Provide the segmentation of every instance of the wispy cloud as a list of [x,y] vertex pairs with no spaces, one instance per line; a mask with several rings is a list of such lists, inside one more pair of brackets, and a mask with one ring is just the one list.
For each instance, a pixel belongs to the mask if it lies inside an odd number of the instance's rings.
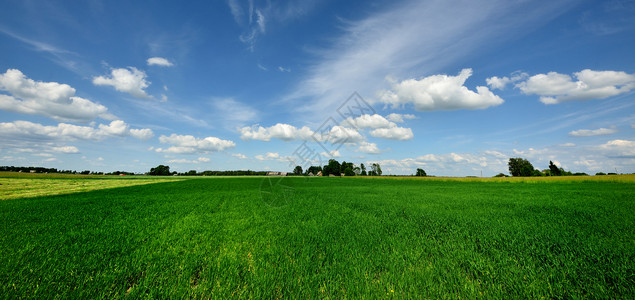
[[303,105],[296,106],[298,111],[312,113],[329,110],[354,90],[369,98],[373,97],[376,91],[386,87],[386,75],[408,78],[414,74],[422,76],[436,72],[460,58],[479,50],[483,45],[504,40],[509,37],[517,37],[522,27],[522,32],[529,32],[566,10],[567,2],[554,3],[547,1],[536,3],[501,1],[476,2],[471,1],[404,1],[400,6],[370,15],[364,19],[356,21],[343,21],[343,33],[328,50],[315,50],[318,62],[310,68],[307,76],[284,98],[288,101],[302,101]]
[[84,75],[88,74],[92,68],[87,64],[79,60],[79,54],[56,46],[54,45],[26,37],[18,34],[5,28],[0,27],[0,32],[17,40],[31,47],[31,50],[45,53],[49,55],[47,58],[59,65],[77,74]]

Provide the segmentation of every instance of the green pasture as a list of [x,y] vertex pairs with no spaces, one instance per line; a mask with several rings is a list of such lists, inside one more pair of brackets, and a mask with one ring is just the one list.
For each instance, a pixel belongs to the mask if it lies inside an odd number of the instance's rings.
[[[10,178],[0,176],[2,199],[0,203],[0,294],[3,298],[284,298],[513,298],[634,298],[635,291],[635,181],[633,176],[595,176],[554,180],[407,178],[200,177],[167,182],[153,178]],[[3,190],[8,180],[38,180],[61,181],[60,187],[73,181],[97,181],[101,189],[76,193],[35,197],[25,189]],[[115,182],[120,181],[138,181],[144,184],[121,187]]]

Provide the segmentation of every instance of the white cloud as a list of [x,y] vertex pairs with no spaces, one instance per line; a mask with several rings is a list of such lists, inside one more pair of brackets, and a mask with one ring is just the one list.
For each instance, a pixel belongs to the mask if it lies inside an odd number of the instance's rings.
[[486,79],[487,84],[490,88],[495,89],[503,90],[509,83],[515,83],[526,79],[530,76],[527,73],[519,71],[514,71],[509,77],[505,76],[501,77],[494,76]]
[[315,133],[308,127],[304,126],[300,129],[288,124],[278,123],[270,127],[263,127],[256,125],[249,127],[244,127],[240,129],[241,139],[246,140],[254,140],[269,141],[273,138],[285,141],[300,140],[307,141],[312,140],[311,136]]
[[494,76],[486,79],[487,84],[490,88],[495,89],[504,89],[507,84],[511,82],[510,78],[505,76],[501,78]]
[[172,159],[167,161],[168,163],[172,163],[191,164],[195,164],[209,162],[210,160],[209,158],[203,157],[199,157],[199,158],[195,160],[181,159]]
[[247,159],[248,157],[246,155],[238,153],[232,153],[234,154],[230,154],[234,157],[236,157],[240,159]]
[[396,127],[395,123],[389,121],[381,115],[375,114],[373,115],[365,114],[355,118],[348,118],[341,124],[345,125],[349,124],[356,128],[360,129],[364,129],[371,128],[371,129]]
[[216,137],[197,138],[191,135],[181,135],[173,134],[169,136],[161,135],[158,140],[162,143],[173,145],[166,149],[160,148],[153,149],[157,152],[172,153],[182,154],[203,153],[207,153],[221,151],[235,147],[235,142],[228,140],[223,140]]
[[59,153],[72,154],[79,153],[79,149],[77,147],[73,146],[62,146],[58,147],[53,147],[50,149],[54,152]]
[[174,64],[165,58],[159,57],[152,57],[147,59],[147,64],[150,66],[154,65],[161,66],[170,67],[174,65]]
[[395,127],[391,127],[389,128],[380,128],[370,131],[370,133],[373,137],[377,137],[382,138],[394,140],[409,140],[413,138],[413,134],[411,128]]
[[333,151],[329,151],[328,153],[324,151],[319,154],[321,155],[328,158],[329,157],[337,158],[341,157],[339,150],[331,150]]
[[361,142],[358,148],[358,151],[369,154],[379,154],[382,152],[377,146],[377,144],[373,143],[365,142]]
[[266,24],[265,17],[260,10],[255,10],[257,17],[257,22],[260,33],[264,34],[265,32]]
[[507,158],[507,155],[504,154],[498,151],[489,150],[485,150],[484,153],[491,156],[499,158]]
[[635,141],[616,139],[618,140],[611,140],[606,143],[599,146],[600,149],[607,151],[606,155],[609,156],[622,157],[635,158]]
[[291,69],[289,68],[285,68],[281,66],[279,66],[278,69],[280,72],[291,72]]
[[572,77],[566,74],[562,74],[555,72],[550,72],[546,74],[538,74],[530,77],[525,81],[515,84],[522,92],[529,95],[534,94],[540,96],[540,101],[546,104],[556,104],[566,101],[581,100],[602,99],[629,92],[635,88],[635,74],[628,74],[624,72],[614,71],[595,71],[587,69],[572,74],[577,80],[574,81]]
[[[355,118],[348,118],[341,124],[353,126],[357,129],[374,129],[369,133],[374,137],[396,140],[408,140],[413,138],[412,130],[409,128],[398,127],[396,124],[377,114],[371,115],[365,114]],[[399,117],[403,117],[400,114]]]
[[388,120],[399,123],[403,123],[405,119],[415,119],[416,117],[415,115],[411,114],[402,114],[392,113],[385,117],[388,119]]
[[55,82],[45,82],[35,81],[26,77],[21,71],[14,69],[8,69],[4,74],[0,74],[0,90],[9,92],[12,96],[0,94],[0,109],[12,112],[28,114],[43,115],[59,121],[87,122],[98,117],[110,120],[116,118],[108,112],[106,107],[88,100],[75,96],[75,89],[66,84],[62,84]]
[[131,136],[141,140],[147,140],[154,136],[153,130],[145,128],[143,129],[130,129],[129,131]]
[[278,160],[281,158],[279,154],[280,153],[276,153],[268,152],[264,155],[256,155],[255,158],[262,161],[267,160]]
[[26,121],[17,121],[5,123],[0,123],[0,136],[9,137],[15,137],[35,139],[70,141],[79,140],[93,140],[98,141],[112,137],[120,137],[131,136],[142,139],[151,137],[153,134],[150,129],[129,129],[129,125],[120,120],[116,120],[107,125],[99,124],[97,128],[89,126],[81,126],[64,123],[60,123],[55,126],[47,126]]
[[329,132],[316,134],[316,138],[321,142],[328,142],[334,144],[334,145],[347,143],[348,144],[357,143],[363,141],[364,137],[355,129],[345,127],[341,126],[333,126]]
[[569,132],[569,136],[580,137],[598,136],[603,135],[607,135],[612,134],[618,132],[618,130],[614,128],[601,128],[592,130],[586,129],[582,129]]
[[577,145],[573,143],[563,143],[565,144],[561,144],[558,146],[565,147],[573,147]]
[[546,154],[550,153],[550,150],[546,148],[540,149],[535,149],[531,147],[526,150],[521,150],[513,149],[514,154],[517,155],[521,156],[525,156],[529,158],[535,158],[540,157]]
[[464,86],[465,81],[472,75],[472,69],[463,69],[457,76],[439,75],[434,75],[423,78],[419,80],[413,79],[408,79],[392,85],[392,90],[380,92],[380,99],[383,103],[390,104],[394,107],[398,107],[408,104],[413,104],[415,109],[419,111],[449,110],[466,109],[482,109],[502,104],[504,102],[502,98],[492,93],[487,87],[481,86],[476,86],[476,92],[470,90]]
[[242,22],[243,12],[243,11],[239,3],[238,4],[238,0],[229,0],[228,3],[230,10],[236,22],[240,24]]
[[[299,83],[284,99],[288,101],[297,101],[297,111],[313,116],[318,112],[323,112],[320,118],[324,118],[350,94],[352,86],[362,95],[374,95],[377,90],[385,87],[387,73],[402,79],[425,70],[433,74],[446,69],[460,60],[494,41],[498,43],[518,38],[519,31],[523,34],[531,32],[530,28],[536,28],[567,11],[571,3],[559,1],[543,1],[539,4],[522,1],[502,1],[465,1],[458,4],[452,1],[402,1],[368,10],[371,14],[362,14],[360,20],[342,20],[343,34],[335,39],[330,47],[317,52],[316,63],[307,68],[306,77],[300,79]],[[453,18],[447,17],[449,11]]]
[[111,77],[103,76],[98,76],[93,78],[93,84],[98,85],[104,85],[113,86],[118,91],[128,93],[134,97],[139,98],[152,98],[143,90],[148,87],[150,83],[146,81],[146,73],[133,67],[128,67],[128,69],[124,68],[111,69]]

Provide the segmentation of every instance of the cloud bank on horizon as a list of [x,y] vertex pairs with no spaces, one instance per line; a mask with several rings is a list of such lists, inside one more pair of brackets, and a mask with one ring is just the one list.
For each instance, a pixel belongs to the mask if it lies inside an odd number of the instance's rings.
[[[566,169],[590,173],[605,171],[635,172],[635,101],[635,62],[630,58],[635,51],[633,7],[570,1],[513,2],[505,1],[388,1],[339,3],[326,1],[299,0],[283,3],[232,0],[218,3],[195,2],[187,9],[175,9],[178,4],[164,3],[149,8],[136,3],[123,13],[111,2],[97,8],[95,3],[51,5],[49,14],[32,8],[38,3],[13,3],[10,12],[0,9],[0,109],[0,165],[39,165],[66,169],[123,170],[144,172],[159,164],[170,164],[175,170],[246,169],[289,171],[301,146],[315,155],[306,164],[324,162],[331,158],[362,163],[378,162],[388,174],[411,174],[419,167],[434,175],[490,175],[507,172],[506,159],[523,156],[543,170],[550,159]],[[343,115],[342,108],[355,91],[372,110]],[[167,12],[173,14],[169,21],[158,17]],[[121,14],[142,17],[121,19]],[[64,19],[65,15],[77,16],[77,20]]]

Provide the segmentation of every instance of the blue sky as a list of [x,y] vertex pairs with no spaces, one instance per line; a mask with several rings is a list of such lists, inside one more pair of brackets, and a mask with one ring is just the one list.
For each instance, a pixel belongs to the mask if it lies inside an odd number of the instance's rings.
[[376,1],[231,1],[77,1],[3,1],[0,5],[0,165],[40,166],[79,170],[144,172],[161,163],[177,171],[246,169],[290,171],[293,165],[325,164],[330,158],[358,163],[380,163],[385,174],[413,174],[418,167],[433,175],[446,176],[494,175],[507,170],[508,157],[526,157],[536,168],[545,169],[550,160],[573,172],[635,172],[635,18],[635,1]]

